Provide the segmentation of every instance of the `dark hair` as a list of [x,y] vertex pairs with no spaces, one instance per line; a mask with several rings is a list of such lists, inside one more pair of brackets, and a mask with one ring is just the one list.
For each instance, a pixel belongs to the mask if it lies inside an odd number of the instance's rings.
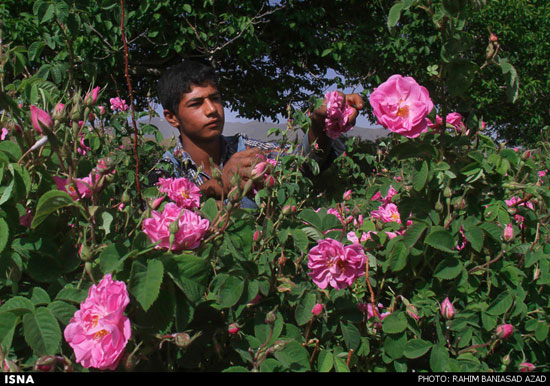
[[170,68],[162,75],[157,84],[157,91],[160,102],[164,108],[174,113],[177,113],[179,104],[184,94],[190,92],[193,85],[200,85],[211,84],[217,87],[217,77],[215,71],[211,66],[195,61],[185,61]]

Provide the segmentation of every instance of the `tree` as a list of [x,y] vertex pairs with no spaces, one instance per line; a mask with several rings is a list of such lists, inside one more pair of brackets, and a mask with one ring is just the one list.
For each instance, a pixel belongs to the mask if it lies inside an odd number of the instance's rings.
[[[277,2],[258,0],[208,0],[143,2],[112,0],[97,2],[57,0],[20,1],[6,0],[0,6],[4,42],[17,51],[12,72],[3,76],[21,80],[36,69],[41,78],[59,85],[62,91],[73,77],[86,89],[91,81],[107,88],[107,94],[126,96],[125,55],[121,25],[121,2],[125,7],[123,25],[128,47],[128,70],[139,108],[144,108],[155,95],[155,82],[165,68],[186,59],[205,60],[218,68],[225,100],[243,116],[251,119],[276,118],[288,102],[303,106],[313,94],[320,96],[332,81],[326,78],[327,69],[334,69],[347,84],[361,84],[367,93],[394,73],[413,76],[426,86],[435,86],[442,60],[474,64],[483,69],[473,75],[472,82],[460,85],[471,87],[471,100],[447,99],[448,107],[466,114],[475,110],[499,137],[513,141],[533,142],[537,140],[540,128],[548,122],[548,109],[544,104],[548,97],[548,46],[550,5],[541,0],[507,0],[505,4],[480,0],[471,3],[436,0],[408,0],[395,2],[375,1],[284,0]],[[511,82],[511,71],[504,72],[502,65],[484,65],[490,30],[498,36],[499,52],[492,62],[500,58],[515,66],[519,80],[515,104],[506,99],[506,84]],[[461,25],[454,29],[468,44],[460,46],[451,35],[444,43],[437,36],[437,24],[448,8],[460,3]],[[400,23],[388,29],[388,14],[393,5],[400,15]],[[445,10],[434,15],[424,11],[431,7]],[[434,99],[441,104],[442,94]],[[19,86],[29,88],[23,81]]]

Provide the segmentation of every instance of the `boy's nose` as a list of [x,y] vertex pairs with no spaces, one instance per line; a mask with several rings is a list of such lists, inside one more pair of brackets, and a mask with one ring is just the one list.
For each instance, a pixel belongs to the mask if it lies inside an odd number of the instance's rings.
[[206,114],[212,114],[216,112],[217,112],[217,110],[215,106],[210,99],[206,98],[204,101],[204,106]]

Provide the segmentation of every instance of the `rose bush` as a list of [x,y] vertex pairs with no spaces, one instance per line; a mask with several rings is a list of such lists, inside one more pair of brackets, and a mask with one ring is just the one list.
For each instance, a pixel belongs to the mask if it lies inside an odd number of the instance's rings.
[[[68,91],[35,75],[30,79],[37,91],[28,93],[26,84],[12,83],[2,95],[1,127],[7,132],[0,144],[0,357],[5,371],[321,371],[542,371],[549,361],[550,231],[548,226],[550,141],[529,149],[514,149],[485,135],[481,118],[474,110],[457,117],[437,90],[452,91],[465,74],[444,70],[440,85],[429,92],[410,77],[396,76],[373,92],[373,110],[393,134],[373,144],[341,136],[346,149],[322,175],[316,175],[319,167],[310,157],[281,153],[275,162],[258,166],[254,177],[268,181],[258,190],[233,187],[225,204],[198,195],[196,187],[184,180],[164,180],[158,185],[148,187],[145,175],[166,149],[146,136],[159,137],[158,130],[145,119],[149,113],[137,114],[137,136],[130,108],[120,97],[102,95],[99,86],[91,85],[88,92]],[[291,110],[288,132],[308,127],[310,111]],[[242,196],[250,195],[260,208],[255,212],[238,207]],[[452,20],[461,18],[434,1],[440,16]],[[21,58],[14,48],[1,54]],[[411,2],[399,2],[402,12]]]

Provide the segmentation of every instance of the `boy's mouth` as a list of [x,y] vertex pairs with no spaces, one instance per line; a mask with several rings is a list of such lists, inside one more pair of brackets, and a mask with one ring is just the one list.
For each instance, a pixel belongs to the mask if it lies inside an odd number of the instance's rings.
[[220,120],[213,120],[215,121],[211,121],[205,125],[205,128],[213,129],[219,127],[221,128],[222,126],[222,121]]

